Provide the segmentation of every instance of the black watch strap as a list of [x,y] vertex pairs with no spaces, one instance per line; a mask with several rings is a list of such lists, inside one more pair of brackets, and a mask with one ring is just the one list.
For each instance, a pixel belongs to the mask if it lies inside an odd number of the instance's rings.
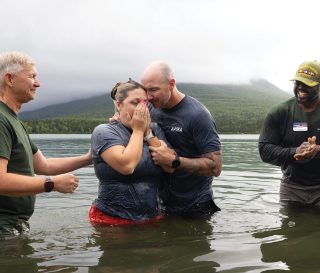
[[45,179],[44,188],[45,192],[51,192],[54,188],[54,182],[50,176],[47,176]]
[[176,168],[175,169],[179,167],[181,163],[179,155],[176,153],[175,154],[175,159],[173,160],[171,166],[172,164],[172,168]]

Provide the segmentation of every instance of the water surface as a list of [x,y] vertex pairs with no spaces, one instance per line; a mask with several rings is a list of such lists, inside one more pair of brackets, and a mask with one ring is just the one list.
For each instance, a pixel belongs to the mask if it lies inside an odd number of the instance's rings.
[[[31,230],[29,235],[1,242],[0,257],[0,272],[125,272],[182,272],[187,273],[204,272],[318,272],[320,265],[318,257],[319,233],[318,229],[320,222],[319,212],[311,209],[292,209],[282,208],[278,201],[279,181],[281,174],[279,168],[261,162],[257,150],[257,135],[221,135],[224,167],[221,176],[214,180],[213,186],[216,202],[222,209],[208,221],[169,218],[154,224],[125,227],[93,227],[88,220],[88,210],[97,193],[98,184],[92,166],[73,172],[80,177],[80,185],[74,194],[45,193],[37,196],[36,209],[30,221]],[[46,156],[70,156],[84,153],[89,149],[90,135],[31,135],[32,138]]]

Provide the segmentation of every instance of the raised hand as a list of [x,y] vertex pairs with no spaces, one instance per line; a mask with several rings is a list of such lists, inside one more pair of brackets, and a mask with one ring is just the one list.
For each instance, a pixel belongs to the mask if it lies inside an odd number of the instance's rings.
[[317,153],[316,146],[316,137],[314,136],[308,138],[307,142],[303,142],[299,147],[297,147],[294,157],[297,160],[305,160],[313,158]]
[[144,132],[146,131],[148,123],[148,116],[150,115],[147,107],[145,103],[141,102],[137,105],[137,106],[130,121],[130,125],[133,131],[134,130],[141,130]]
[[[160,140],[161,145],[157,147],[148,146],[153,160],[155,164],[161,166],[166,167],[164,166],[171,168],[171,163],[175,157],[175,153],[173,149],[170,149],[163,140]],[[170,172],[172,171],[168,171],[166,172]]]

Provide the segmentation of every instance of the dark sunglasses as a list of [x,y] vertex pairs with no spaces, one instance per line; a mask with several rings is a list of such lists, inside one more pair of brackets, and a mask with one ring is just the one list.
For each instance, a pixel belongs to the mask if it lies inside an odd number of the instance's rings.
[[307,85],[300,81],[294,81],[294,83],[295,87],[296,87],[302,90],[307,91],[312,91],[316,90],[319,86],[320,85],[317,85],[313,87],[311,87]]

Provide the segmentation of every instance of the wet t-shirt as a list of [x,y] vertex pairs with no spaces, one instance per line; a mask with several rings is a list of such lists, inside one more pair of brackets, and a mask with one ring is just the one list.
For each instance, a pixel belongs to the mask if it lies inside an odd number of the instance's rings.
[[[107,164],[100,156],[105,150],[115,145],[127,146],[131,136],[131,130],[119,122],[114,122],[107,124],[102,124],[96,127],[93,132],[91,141],[92,145],[92,152],[95,172],[99,182],[98,198],[94,202],[97,208],[108,215],[133,220],[147,220],[163,212],[159,196],[159,188],[163,178],[163,174],[161,168],[155,165],[152,160],[151,155],[149,151],[147,142],[143,142],[143,148],[142,157],[133,174],[129,175],[123,175]],[[160,139],[165,139],[163,132],[156,124],[152,124],[152,128],[155,135]]]
[[[181,102],[171,109],[156,109],[150,106],[151,115],[152,119],[161,127],[165,134],[166,139],[180,156],[190,158],[198,158],[204,154],[220,150],[221,146],[215,123],[210,113],[206,107],[194,98],[186,95]],[[177,169],[173,174],[169,175],[166,181],[166,185],[165,202],[168,212],[186,214],[190,208],[199,203],[203,203],[213,199],[212,184],[213,176],[199,176],[193,175],[185,171]]]

